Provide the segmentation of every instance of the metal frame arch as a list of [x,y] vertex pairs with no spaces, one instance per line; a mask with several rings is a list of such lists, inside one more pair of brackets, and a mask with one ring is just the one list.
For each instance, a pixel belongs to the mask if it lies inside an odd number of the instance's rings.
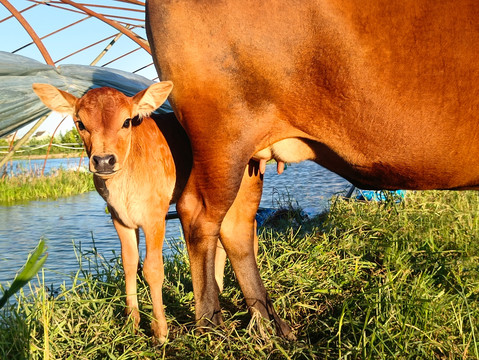
[[18,10],[7,0],[0,0],[0,3],[10,11],[10,12],[24,28],[32,39],[35,44],[48,65],[56,66],[52,59],[48,51],[34,30]]

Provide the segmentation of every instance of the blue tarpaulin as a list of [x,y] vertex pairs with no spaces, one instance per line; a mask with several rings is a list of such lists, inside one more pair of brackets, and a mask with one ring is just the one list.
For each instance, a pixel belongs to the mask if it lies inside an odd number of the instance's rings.
[[385,190],[358,190],[358,194],[356,198],[359,200],[378,201],[385,201],[391,199],[397,202],[405,198],[406,191],[404,190],[389,191]]
[[[4,136],[49,113],[49,109],[44,106],[32,89],[32,83],[48,83],[60,89],[79,97],[92,88],[107,86],[117,89],[126,95],[131,96],[151,85],[153,81],[139,75],[109,68],[80,65],[63,65],[56,67],[47,65],[27,57],[0,51],[0,137]],[[163,112],[173,112],[167,101],[158,111]]]

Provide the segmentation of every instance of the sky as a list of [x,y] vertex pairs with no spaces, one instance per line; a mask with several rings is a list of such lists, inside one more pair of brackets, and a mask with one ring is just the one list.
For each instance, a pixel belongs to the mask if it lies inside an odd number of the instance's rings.
[[[42,40],[56,65],[69,64],[89,65],[112,40],[108,39],[88,49],[80,52],[57,63],[57,61],[74,52],[98,41],[117,34],[119,31],[92,16],[67,29],[61,31]],[[40,38],[86,17],[84,14],[79,14],[54,7],[57,1],[51,1],[52,5],[42,4],[22,13]],[[29,35],[15,18],[1,21],[12,14],[0,3],[0,51],[13,52],[20,55],[29,57],[44,63],[44,59],[37,47],[33,44],[22,49],[19,49],[32,41]],[[108,67],[133,72],[147,66],[146,68],[136,73],[152,80],[157,77],[156,71],[153,65],[148,66],[152,61],[151,57],[145,50],[140,49],[127,56],[108,65]],[[115,44],[98,63],[97,66],[101,66],[118,57],[139,47],[136,43],[123,34]],[[109,9],[97,7],[91,9],[101,13],[125,16],[139,20],[128,20],[135,24],[143,24],[144,12]],[[48,131],[51,135],[63,117],[57,114],[54,114],[38,129]],[[144,10],[140,7],[113,0],[97,0],[89,2],[94,4],[130,8],[134,10]],[[10,0],[11,4],[20,11],[33,5],[33,2],[26,0]],[[64,133],[73,127],[72,119],[66,119],[58,131]],[[137,34],[146,39],[146,32],[142,29],[134,29]],[[27,131],[27,126],[19,131],[20,136]]]

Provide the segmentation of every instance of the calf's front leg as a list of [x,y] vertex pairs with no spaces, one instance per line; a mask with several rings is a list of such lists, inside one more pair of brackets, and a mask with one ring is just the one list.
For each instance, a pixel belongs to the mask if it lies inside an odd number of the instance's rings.
[[153,317],[151,326],[155,339],[161,344],[166,341],[168,329],[164,309],[162,297],[162,288],[164,280],[164,267],[162,255],[162,250],[165,231],[165,220],[166,213],[155,218],[162,220],[143,227],[146,243],[146,254],[143,266],[143,270],[144,276],[149,285],[153,308]]
[[138,327],[140,321],[140,317],[137,296],[137,285],[136,278],[138,270],[139,261],[138,244],[138,232],[137,230],[126,227],[114,217],[112,217],[114,225],[120,239],[121,245],[121,249],[122,263],[125,275],[126,305],[126,313],[132,316],[135,327]]

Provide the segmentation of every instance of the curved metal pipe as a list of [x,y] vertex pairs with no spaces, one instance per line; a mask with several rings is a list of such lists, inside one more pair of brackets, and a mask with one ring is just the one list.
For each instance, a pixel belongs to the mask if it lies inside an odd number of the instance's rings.
[[[70,0],[60,0],[61,2],[72,6],[80,10],[89,15],[93,16],[118,30],[127,36],[139,45],[146,51],[151,55],[151,51],[149,45],[146,40],[141,40],[134,32],[120,25],[116,22],[111,20],[100,14],[95,12],[84,6],[76,3]],[[0,0],[1,1],[7,1],[5,0]]]
[[24,28],[30,36],[48,65],[55,65],[51,57],[46,48],[36,33],[19,11],[6,0],[0,0],[0,3],[9,10],[11,14],[15,17]]

